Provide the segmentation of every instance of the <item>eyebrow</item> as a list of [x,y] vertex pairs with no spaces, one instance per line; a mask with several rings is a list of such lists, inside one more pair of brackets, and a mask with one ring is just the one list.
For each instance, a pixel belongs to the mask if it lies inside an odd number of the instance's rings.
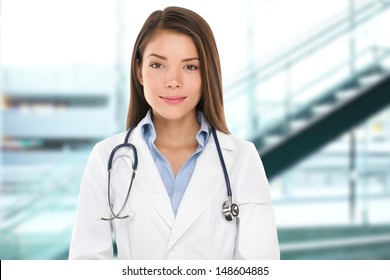
[[[149,57],[154,56],[163,60],[167,60],[167,57],[163,56],[153,53],[147,56]],[[197,57],[192,57],[194,58],[187,58],[182,60],[182,62],[186,62],[194,60],[199,60],[197,61],[201,60]]]

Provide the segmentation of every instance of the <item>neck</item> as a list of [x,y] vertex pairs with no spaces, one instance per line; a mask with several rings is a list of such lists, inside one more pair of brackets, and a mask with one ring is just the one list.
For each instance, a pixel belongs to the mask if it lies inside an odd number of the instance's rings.
[[181,119],[175,120],[169,120],[155,114],[153,114],[153,122],[156,132],[156,145],[160,145],[174,147],[178,147],[192,145],[197,144],[196,135],[200,129],[200,125],[198,121],[196,116],[196,112],[194,110],[194,114],[189,114]]

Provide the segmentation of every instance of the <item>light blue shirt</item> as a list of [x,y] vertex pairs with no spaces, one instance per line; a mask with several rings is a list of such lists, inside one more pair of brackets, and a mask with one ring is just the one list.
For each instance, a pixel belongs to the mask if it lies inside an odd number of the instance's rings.
[[149,110],[145,118],[145,122],[141,129],[144,139],[148,146],[169,196],[173,210],[176,215],[180,204],[192,175],[196,165],[197,160],[204,148],[208,140],[209,134],[209,124],[201,112],[197,111],[197,118],[200,124],[200,129],[196,136],[196,138],[199,144],[197,149],[193,155],[185,162],[175,177],[169,162],[160,152],[155,145],[156,133],[151,117],[151,110]]

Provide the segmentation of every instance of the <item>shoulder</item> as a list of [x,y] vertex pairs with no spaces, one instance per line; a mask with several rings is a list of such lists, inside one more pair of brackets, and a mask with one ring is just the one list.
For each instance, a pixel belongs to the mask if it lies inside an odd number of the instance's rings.
[[[148,112],[148,113],[131,131],[128,142],[135,145],[140,143],[140,139],[143,139],[144,135],[142,134],[144,134],[143,130],[146,125],[153,125],[153,124],[151,120],[150,112]],[[103,149],[111,149],[111,150],[117,146],[125,142],[125,140],[128,130],[121,132],[114,135],[110,137],[104,139],[97,143],[96,143],[95,147],[97,147]]]
[[252,142],[242,139],[230,134],[231,135],[228,135],[234,143],[235,147],[240,150],[245,150],[253,148],[255,148],[254,144]]
[[126,135],[126,131],[125,131],[106,138],[96,143],[93,147],[91,152],[90,157],[96,160],[100,158],[103,160],[107,160],[111,152],[114,148],[120,144],[124,143],[124,142]]
[[102,147],[107,147],[116,146],[124,142],[126,135],[126,131],[122,132],[121,132],[114,135],[106,138],[98,142],[97,142],[95,146]]
[[249,152],[252,153],[256,153],[257,155],[257,150],[252,142],[239,138],[231,134],[226,134],[219,131],[218,130],[217,135],[219,140],[222,148],[225,149],[230,150],[238,154],[244,154]]
[[227,155],[228,155],[234,159],[234,166],[243,172],[257,170],[263,172],[264,167],[258,151],[256,147],[252,142],[242,139],[230,134],[226,134],[219,132],[218,137],[221,143],[221,148],[225,150]]

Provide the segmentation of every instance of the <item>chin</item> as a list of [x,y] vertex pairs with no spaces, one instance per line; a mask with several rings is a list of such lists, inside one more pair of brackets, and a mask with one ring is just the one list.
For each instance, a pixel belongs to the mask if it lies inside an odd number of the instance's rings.
[[153,110],[153,114],[164,119],[172,121],[176,121],[182,119],[184,119],[190,116],[196,116],[196,111],[195,107],[193,110],[177,110],[170,108],[168,108],[164,110]]

